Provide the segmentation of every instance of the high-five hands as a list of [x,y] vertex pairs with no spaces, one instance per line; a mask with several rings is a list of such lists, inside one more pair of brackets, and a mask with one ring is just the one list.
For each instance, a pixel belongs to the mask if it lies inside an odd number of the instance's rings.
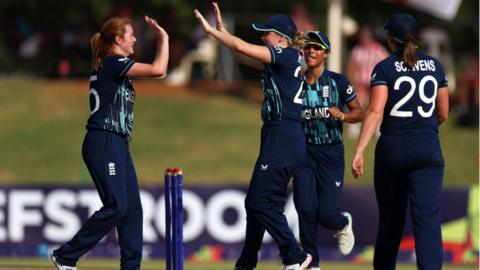
[[[215,14],[215,27],[218,31],[226,33],[228,33],[228,32],[223,23],[223,22],[220,9],[217,3],[216,2],[212,2],[212,7]],[[213,28],[204,17],[198,10],[199,9],[195,9],[194,12],[195,16],[202,26],[207,33],[212,33],[210,32],[214,29]]]
[[216,29],[219,31],[223,32],[227,32],[227,30],[224,25],[223,22],[221,15],[221,12],[219,7],[217,3],[218,2],[212,2],[213,9],[215,14],[216,24]]
[[160,26],[158,24],[156,20],[150,17],[145,15],[145,17],[144,18],[149,28],[150,28],[157,38],[159,38],[163,39],[168,38],[168,35],[166,31]]
[[207,21],[203,16],[198,10],[199,9],[195,9],[194,12],[195,16],[199,22],[206,32],[210,34],[214,29],[213,28]]

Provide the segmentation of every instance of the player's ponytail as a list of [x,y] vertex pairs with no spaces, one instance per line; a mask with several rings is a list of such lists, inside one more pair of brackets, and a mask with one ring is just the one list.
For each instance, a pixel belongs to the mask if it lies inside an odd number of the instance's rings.
[[104,54],[106,54],[105,47],[101,37],[101,33],[97,31],[92,37],[90,43],[91,43],[92,57],[92,69],[97,70],[101,65],[101,59]]
[[94,34],[91,39],[92,61],[92,69],[97,70],[101,67],[101,62],[102,58],[112,53],[112,46],[114,43],[117,36],[123,37],[126,31],[126,25],[132,25],[132,21],[128,18],[120,17],[114,17],[105,22],[101,29],[101,31]]
[[295,35],[295,36],[290,43],[290,46],[296,48],[296,49],[300,49],[304,47],[305,41],[307,38],[307,34],[304,32],[297,32]]
[[404,42],[403,47],[403,57],[402,55],[404,65],[410,70],[412,70],[417,61],[416,47],[414,39],[414,37],[410,34]]

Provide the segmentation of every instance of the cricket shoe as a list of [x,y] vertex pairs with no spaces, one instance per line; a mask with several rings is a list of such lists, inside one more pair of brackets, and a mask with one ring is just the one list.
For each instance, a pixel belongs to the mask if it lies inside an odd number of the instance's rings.
[[307,254],[307,256],[305,260],[300,264],[300,263],[289,265],[285,265],[283,269],[284,270],[306,270],[308,266],[312,260],[312,256],[309,254]]
[[306,269],[308,270],[321,270],[320,267],[310,267],[308,268]]
[[53,263],[56,267],[59,270],[79,270],[76,267],[70,266],[61,265],[58,261],[57,263],[56,257],[53,255],[50,256],[50,257]]
[[341,214],[345,216],[348,220],[348,224],[342,229],[337,231],[334,235],[338,242],[338,246],[341,254],[344,255],[349,255],[353,248],[355,243],[355,239],[354,234],[352,228],[352,216],[347,212],[342,212]]

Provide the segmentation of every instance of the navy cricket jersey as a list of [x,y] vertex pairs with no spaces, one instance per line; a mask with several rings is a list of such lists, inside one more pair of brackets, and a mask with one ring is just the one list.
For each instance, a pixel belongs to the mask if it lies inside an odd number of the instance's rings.
[[329,107],[337,107],[342,111],[345,104],[356,98],[356,94],[348,79],[342,75],[325,69],[319,78],[314,84],[310,85],[305,81],[303,87],[304,93],[302,115],[304,122],[304,129],[306,134],[307,142],[313,144],[331,144],[343,142],[342,132],[343,126],[341,121],[337,120],[331,116],[328,110]]
[[439,88],[448,87],[448,82],[443,70],[438,60],[420,52],[417,52],[417,62],[411,71],[404,66],[400,50],[386,59],[377,64],[372,72],[371,83],[371,87],[378,85],[386,85],[388,88],[388,98],[384,112],[382,125],[380,130],[382,134],[394,134],[432,132],[438,133],[438,125],[436,105],[436,99]]
[[275,121],[287,119],[301,121],[301,115],[302,101],[300,96],[302,89],[301,90],[302,78],[300,73],[301,65],[301,52],[291,47],[285,48],[267,46],[271,55],[271,63],[265,65],[261,85],[265,95],[262,107],[262,120],[265,122]]
[[97,70],[92,71],[90,78],[90,116],[87,123],[87,129],[97,129],[111,131],[126,135],[130,135],[133,127],[133,107],[135,99],[135,92],[130,79],[126,74],[135,62],[127,57],[123,57],[116,55],[103,57],[101,67]]

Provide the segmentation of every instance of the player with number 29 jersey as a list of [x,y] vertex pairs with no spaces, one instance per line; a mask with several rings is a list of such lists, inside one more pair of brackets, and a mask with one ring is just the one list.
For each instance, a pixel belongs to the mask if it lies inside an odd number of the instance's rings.
[[448,86],[447,79],[438,60],[421,52],[417,52],[417,62],[412,70],[408,70],[403,63],[402,56],[397,52],[379,63],[373,70],[371,80],[371,88],[378,85],[385,85],[389,88],[388,98],[385,108],[381,130],[381,134],[416,133],[430,131],[438,132],[438,127],[435,101],[438,93],[438,89]]
[[438,128],[448,118],[448,93],[447,80],[440,64],[436,59],[418,51],[419,29],[413,16],[405,13],[398,13],[389,18],[384,27],[387,34],[387,42],[393,55],[376,65],[372,73],[371,84],[371,96],[352,164],[352,172],[355,178],[363,174],[363,154],[376,128],[381,121],[381,135],[375,148],[374,177],[374,184],[379,213],[379,219],[373,263],[374,270],[395,269],[397,255],[402,238],[407,209],[410,210],[414,233],[416,262],[418,270],[442,270],[443,255],[441,229],[442,184],[445,164],[441,149]]

